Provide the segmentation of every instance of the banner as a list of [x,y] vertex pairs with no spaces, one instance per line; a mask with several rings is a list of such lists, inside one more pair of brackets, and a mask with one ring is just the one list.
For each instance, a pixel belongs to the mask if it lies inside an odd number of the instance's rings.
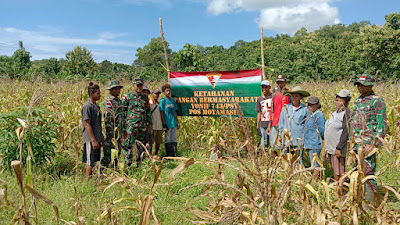
[[239,108],[243,111],[244,117],[256,117],[257,113],[254,109],[258,98],[261,94],[261,69],[255,70],[229,71],[205,72],[170,72],[170,80],[172,95],[175,99],[178,105],[178,116],[232,116],[237,117]]

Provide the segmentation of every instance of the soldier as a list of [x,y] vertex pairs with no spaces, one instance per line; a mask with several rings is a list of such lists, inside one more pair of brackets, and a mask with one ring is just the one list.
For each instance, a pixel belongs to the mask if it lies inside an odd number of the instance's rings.
[[[358,91],[361,95],[354,103],[353,113],[350,122],[350,129],[351,135],[354,135],[355,143],[353,150],[357,153],[358,149],[362,149],[364,157],[365,175],[374,175],[376,170],[376,152],[368,157],[369,153],[373,150],[375,146],[382,146],[381,142],[378,138],[384,138],[386,133],[386,128],[387,124],[386,117],[386,105],[382,98],[376,95],[373,91],[374,79],[369,75],[361,75],[359,79],[353,84],[357,86]],[[365,193],[367,200],[374,202],[374,194],[373,189],[377,190],[376,180],[370,179],[366,186]]]
[[121,101],[119,98],[120,92],[123,87],[118,80],[113,80],[109,82],[107,90],[109,90],[109,94],[103,103],[103,108],[106,134],[104,151],[103,156],[101,163],[103,166],[108,167],[111,161],[111,149],[116,149],[111,139],[115,138],[119,144],[121,142],[122,130],[122,114],[121,116],[122,110]]
[[124,113],[125,115],[123,127],[124,133],[124,150],[125,162],[129,167],[132,163],[133,153],[133,148],[135,148],[136,158],[136,163],[137,167],[140,164],[143,151],[144,151],[142,144],[136,142],[139,141],[144,143],[146,130],[152,131],[152,125],[151,118],[149,101],[147,96],[142,92],[144,83],[142,79],[136,78],[133,83],[133,90],[122,97],[122,105],[124,109]]

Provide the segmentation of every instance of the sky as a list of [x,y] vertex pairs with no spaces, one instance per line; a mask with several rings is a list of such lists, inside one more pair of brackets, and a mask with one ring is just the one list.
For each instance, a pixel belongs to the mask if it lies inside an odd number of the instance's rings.
[[136,57],[136,49],[149,43],[151,39],[160,36],[159,18],[162,18],[165,40],[169,42],[171,50],[178,51],[187,43],[206,46],[221,45],[228,48],[238,40],[251,41],[260,39],[260,27],[264,28],[264,36],[274,36],[278,34],[287,34],[292,35],[303,26],[310,32],[323,26],[341,23],[346,25],[356,22],[367,20],[374,24],[383,25],[385,21],[384,16],[392,12],[400,13],[400,0],[394,0],[67,0],[0,0],[0,55],[11,56],[18,47],[18,42],[23,41],[24,47],[32,56],[31,60],[47,59],[52,57],[59,58],[65,58],[66,52],[79,45],[91,51],[96,62],[101,62],[106,59],[112,62],[132,64]]

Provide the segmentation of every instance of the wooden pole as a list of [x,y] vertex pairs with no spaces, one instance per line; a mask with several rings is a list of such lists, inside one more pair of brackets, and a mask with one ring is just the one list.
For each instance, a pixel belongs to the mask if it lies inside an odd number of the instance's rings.
[[267,79],[265,77],[265,70],[264,57],[264,53],[263,38],[263,27],[261,27],[261,56],[262,72],[262,78],[263,80]]
[[160,29],[160,33],[162,41],[162,42],[164,49],[166,65],[167,73],[168,71],[168,84],[170,81],[169,75],[170,73],[168,57],[167,49],[166,44],[164,37],[164,34],[162,24],[162,20],[163,19],[159,18]]

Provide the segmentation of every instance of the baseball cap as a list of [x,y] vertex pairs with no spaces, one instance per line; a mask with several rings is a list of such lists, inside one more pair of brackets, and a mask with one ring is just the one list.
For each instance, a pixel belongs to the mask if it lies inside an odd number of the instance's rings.
[[308,97],[307,103],[315,105],[313,104],[316,104],[320,103],[320,102],[319,98],[318,98],[314,96],[313,96],[309,98]]
[[159,88],[155,88],[150,92],[153,93],[161,93],[160,89]]
[[354,81],[354,85],[357,85],[359,83],[365,86],[373,86],[375,81],[374,80],[372,76],[370,75],[364,74],[359,77],[359,78],[355,83]]
[[148,90],[150,93],[150,89],[146,86],[148,85],[143,85],[143,90]]
[[286,76],[281,74],[279,74],[276,79],[276,82],[281,81],[286,81]]
[[270,86],[270,82],[267,80],[265,80],[261,82],[261,86]]
[[343,89],[339,91],[340,92],[335,95],[336,97],[347,98],[351,98],[351,93],[350,91],[346,89]]

